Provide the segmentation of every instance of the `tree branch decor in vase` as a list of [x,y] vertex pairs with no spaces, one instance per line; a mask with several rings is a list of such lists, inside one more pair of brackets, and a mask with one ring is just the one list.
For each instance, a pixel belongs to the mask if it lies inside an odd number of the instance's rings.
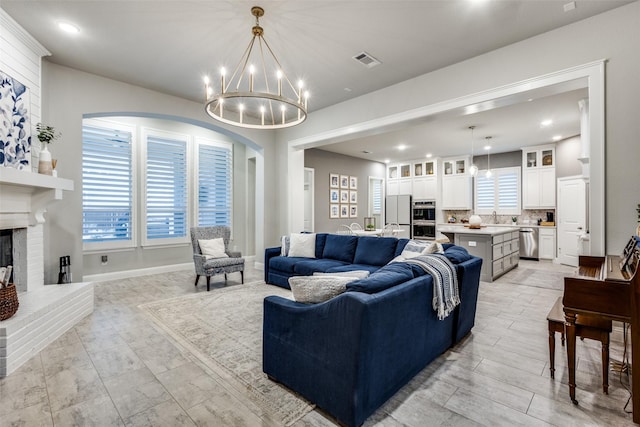
[[640,237],[640,203],[638,203],[636,211],[637,211],[638,219],[637,217],[638,225],[636,231],[636,235]]
[[38,140],[42,143],[42,148],[40,155],[38,168],[38,172],[42,174],[53,175],[53,170],[51,153],[48,149],[48,144],[59,138],[62,134],[60,132],[56,132],[54,127],[41,123],[37,123],[36,126]]

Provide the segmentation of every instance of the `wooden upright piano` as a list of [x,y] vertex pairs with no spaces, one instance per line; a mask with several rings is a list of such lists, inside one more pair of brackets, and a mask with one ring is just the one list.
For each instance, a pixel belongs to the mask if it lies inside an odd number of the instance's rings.
[[640,259],[640,240],[632,237],[621,256],[594,257],[590,256],[580,256],[577,275],[565,278],[563,302],[566,321],[568,362],[570,397],[573,403],[578,403],[575,398],[575,355],[576,328],[575,323],[577,314],[586,314],[631,324],[632,363],[632,386],[633,422],[640,424],[640,275],[637,270]]

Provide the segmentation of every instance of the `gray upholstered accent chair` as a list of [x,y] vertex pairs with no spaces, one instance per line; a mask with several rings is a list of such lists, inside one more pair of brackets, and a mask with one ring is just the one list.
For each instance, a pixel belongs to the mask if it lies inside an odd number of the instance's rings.
[[[210,290],[210,277],[217,274],[224,274],[226,282],[228,273],[240,272],[241,276],[241,282],[244,283],[244,277],[243,273],[245,260],[241,256],[241,252],[232,252],[228,250],[228,246],[230,238],[230,228],[226,226],[215,226],[211,227],[191,227],[190,232],[193,249],[193,255],[196,275],[195,286],[197,286],[201,275],[206,276],[207,286],[207,291]],[[207,259],[202,253],[199,245],[198,240],[203,239],[207,239],[223,238],[226,253],[229,258],[211,258]]]

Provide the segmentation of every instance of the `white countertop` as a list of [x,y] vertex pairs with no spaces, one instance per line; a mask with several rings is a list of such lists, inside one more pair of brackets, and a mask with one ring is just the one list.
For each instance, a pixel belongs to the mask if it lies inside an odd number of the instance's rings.
[[453,224],[451,225],[443,225],[437,227],[437,231],[441,233],[466,234],[473,234],[494,235],[501,234],[509,232],[518,232],[520,229],[520,227],[508,226],[504,225],[496,226],[498,225],[484,226],[479,229],[474,229],[462,226],[462,224],[457,225]]
[[[483,224],[483,226],[492,227],[527,228],[544,228],[555,229],[557,226],[546,226],[534,224],[523,224],[519,223],[514,225],[510,224]],[[443,227],[462,227],[469,224],[459,223],[437,223],[437,229],[439,230]]]

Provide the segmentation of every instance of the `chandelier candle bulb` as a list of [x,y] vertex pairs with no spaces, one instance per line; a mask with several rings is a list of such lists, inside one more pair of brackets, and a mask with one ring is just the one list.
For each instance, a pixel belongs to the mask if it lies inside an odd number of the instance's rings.
[[221,94],[224,94],[225,92],[225,76],[226,72],[225,68],[221,68]]
[[250,78],[249,91],[252,92],[253,92],[254,88],[254,73],[255,69],[253,65],[251,65],[250,68]]

